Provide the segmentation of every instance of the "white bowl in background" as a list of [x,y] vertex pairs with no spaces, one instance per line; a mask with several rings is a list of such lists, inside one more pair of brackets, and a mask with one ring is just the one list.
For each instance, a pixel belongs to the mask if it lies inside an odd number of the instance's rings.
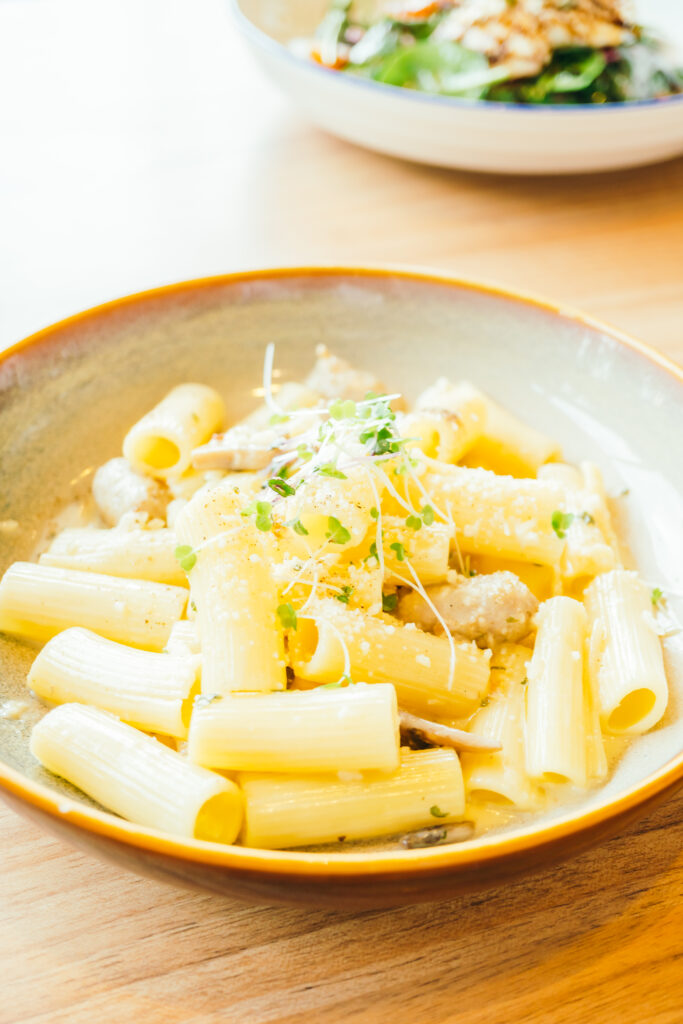
[[[329,70],[294,54],[288,47],[292,40],[311,36],[328,6],[328,0],[230,0],[238,23],[259,65],[309,118],[334,135],[383,153],[437,166],[498,173],[549,174],[602,171],[651,163],[683,154],[683,94],[664,99],[595,106],[555,105],[551,107],[488,102],[430,95],[379,83]],[[683,0],[648,0],[640,5],[641,20],[661,32],[683,56]]]

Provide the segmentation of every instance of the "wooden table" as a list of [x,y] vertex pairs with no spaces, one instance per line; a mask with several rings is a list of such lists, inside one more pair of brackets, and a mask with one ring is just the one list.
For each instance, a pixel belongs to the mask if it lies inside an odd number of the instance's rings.
[[[612,321],[683,361],[683,163],[597,177],[531,180],[451,173],[395,162],[335,141],[301,122],[253,69],[217,0],[23,0],[0,3],[0,346],[87,305],[169,280],[270,263],[391,262],[423,264],[548,295]],[[431,1024],[682,1024],[683,1008],[683,795],[609,843],[552,872],[448,904],[355,915],[243,906],[167,888],[81,856],[0,807],[0,1022],[43,1024],[207,1024],[305,1021]]]

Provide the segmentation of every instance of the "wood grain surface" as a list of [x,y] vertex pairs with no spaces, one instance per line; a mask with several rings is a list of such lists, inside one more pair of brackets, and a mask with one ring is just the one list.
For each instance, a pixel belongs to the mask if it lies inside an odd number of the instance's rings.
[[[0,107],[1,281],[0,346],[89,304],[166,281],[261,264],[391,262],[427,265],[536,292],[611,321],[683,362],[683,160],[643,170],[584,178],[528,179],[450,173],[397,162],[337,142],[301,122],[251,66],[216,0],[6,1],[0,4],[0,94],[14,98]],[[683,1021],[683,794],[632,829],[566,865],[500,889],[448,903],[358,915],[244,906],[159,885],[82,856],[0,806],[0,1024],[283,1024],[303,1020],[330,1024],[679,1024]]]

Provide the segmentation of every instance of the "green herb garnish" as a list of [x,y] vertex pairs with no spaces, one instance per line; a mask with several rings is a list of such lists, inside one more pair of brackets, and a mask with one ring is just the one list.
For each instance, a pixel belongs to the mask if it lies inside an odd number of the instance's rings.
[[196,554],[190,545],[180,545],[175,548],[174,555],[183,570],[189,573],[195,564],[197,559]]
[[575,517],[573,513],[568,513],[557,510],[552,514],[551,521],[551,525],[557,536],[561,539],[565,538],[567,529],[569,528]]
[[294,495],[296,492],[295,488],[279,475],[270,479],[267,482],[268,487],[283,497]]
[[402,562],[405,560],[405,549],[403,545],[399,542],[395,542],[390,545],[390,549],[394,551],[396,555],[397,561]]
[[370,517],[376,520],[379,516],[379,511],[374,505],[370,510]]
[[421,511],[423,521],[426,526],[429,526],[433,524],[435,516],[433,508],[428,505],[424,505]]
[[430,814],[437,818],[444,818],[449,815],[450,812],[446,811],[441,811],[437,804],[430,807]]
[[396,609],[398,601],[398,595],[395,593],[382,593],[382,610],[387,613],[392,612]]
[[357,414],[357,408],[356,403],[352,400],[342,400],[340,399],[335,401],[330,405],[329,410],[330,418],[338,420],[354,418]]
[[323,476],[340,479],[347,479],[346,474],[339,470],[331,463],[319,467],[314,471]]
[[289,527],[297,534],[301,536],[307,536],[309,532],[298,517],[285,523],[285,526]]
[[348,604],[349,600],[352,595],[354,591],[354,587],[349,585],[343,585],[341,588],[341,593],[335,596],[337,600],[344,604]]
[[337,518],[333,516],[328,516],[328,529],[324,535],[333,543],[338,544],[346,544],[350,541],[351,537],[349,530],[345,528]]
[[290,603],[279,604],[277,608],[277,614],[284,629],[297,630],[297,618],[296,611]]
[[419,516],[411,515],[406,518],[405,522],[407,527],[412,529],[416,531],[422,528],[422,520]]
[[655,587],[651,593],[651,601],[653,606],[656,607],[659,603],[663,601],[663,592],[661,588]]

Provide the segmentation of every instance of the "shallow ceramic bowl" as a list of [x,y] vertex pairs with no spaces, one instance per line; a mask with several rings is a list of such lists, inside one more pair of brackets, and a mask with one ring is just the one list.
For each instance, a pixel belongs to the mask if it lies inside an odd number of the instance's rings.
[[[412,396],[440,373],[470,378],[536,425],[559,438],[570,460],[588,456],[602,464],[612,493],[630,488],[625,538],[646,578],[666,591],[681,591],[683,469],[676,440],[683,434],[683,374],[660,357],[608,328],[533,300],[432,275],[379,270],[302,269],[256,272],[191,282],[122,299],[53,326],[6,353],[0,362],[1,520],[18,520],[19,531],[0,530],[0,569],[30,553],[37,534],[63,502],[87,481],[92,467],[119,453],[125,428],[180,380],[207,381],[222,389],[236,418],[253,406],[266,343],[277,341],[276,364],[284,379],[301,377],[310,363],[314,344],[323,341],[361,366],[381,372],[387,384]],[[178,839],[136,826],[104,812],[39,768],[27,749],[30,727],[41,711],[35,701],[21,719],[1,717],[6,699],[30,700],[24,683],[32,652],[0,636],[0,791],[15,808],[77,845],[144,873],[245,898],[343,907],[390,905],[448,897],[468,889],[490,885],[576,853],[615,832],[683,783],[683,657],[676,637],[666,642],[672,697],[668,713],[656,731],[634,742],[605,786],[576,806],[501,833],[450,847],[412,851],[327,853],[271,852]]]
[[[497,173],[552,174],[609,170],[651,163],[683,153],[683,95],[659,100],[592,106],[559,105],[550,107],[494,103],[422,94],[411,90],[388,86],[328,70],[292,53],[288,46],[296,38],[310,38],[328,5],[328,0],[230,0],[237,22],[260,66],[309,118],[333,134],[380,152],[431,165]],[[643,23],[660,28],[662,36],[674,44],[683,65],[683,4],[678,0],[641,0],[640,12]]]

